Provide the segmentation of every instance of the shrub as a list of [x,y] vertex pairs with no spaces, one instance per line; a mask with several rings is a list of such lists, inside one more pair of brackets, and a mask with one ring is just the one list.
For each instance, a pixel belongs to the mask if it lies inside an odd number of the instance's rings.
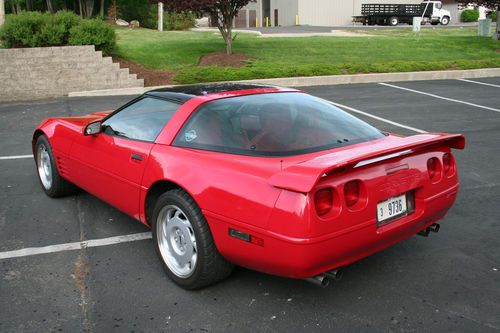
[[478,20],[479,16],[479,11],[477,10],[467,9],[462,12],[461,17],[462,22],[475,22]]
[[96,49],[103,51],[104,55],[109,55],[116,46],[116,39],[114,29],[110,26],[99,20],[83,20],[80,24],[70,29],[69,45],[95,45]]
[[42,38],[40,32],[48,14],[43,14],[39,12],[23,12],[17,15],[9,15],[3,26],[0,29],[0,38],[5,46],[6,48],[25,47],[37,47],[42,46]]
[[67,45],[69,40],[69,33],[71,28],[77,25],[81,22],[81,18],[75,14],[71,12],[67,11],[60,11],[53,15],[47,14],[44,24],[42,26],[40,33],[42,41],[43,46],[54,46]]
[[[163,22],[163,26],[164,30],[187,30],[195,26],[195,15],[189,12],[172,13],[164,12]],[[151,5],[148,17],[142,22],[140,22],[143,27],[151,29],[157,29],[157,20],[158,10],[157,5]]]
[[488,17],[492,19],[492,22],[496,22],[497,20],[497,11],[492,11],[490,12]]

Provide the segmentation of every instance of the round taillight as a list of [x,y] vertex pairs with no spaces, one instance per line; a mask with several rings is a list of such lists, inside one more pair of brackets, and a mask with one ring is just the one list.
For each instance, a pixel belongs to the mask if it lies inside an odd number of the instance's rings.
[[322,216],[330,212],[333,207],[333,191],[330,189],[321,189],[315,193],[314,200],[315,208],[318,215],[318,216]]
[[438,172],[438,163],[436,158],[432,158],[427,161],[427,165],[429,177],[430,179],[434,179],[436,176]]
[[360,196],[360,185],[359,181],[355,180],[356,181],[351,181],[345,184],[344,189],[344,195],[347,207],[351,207],[355,205],[359,200]]
[[443,156],[443,169],[446,174],[448,174],[452,168],[452,158],[450,153],[445,153]]

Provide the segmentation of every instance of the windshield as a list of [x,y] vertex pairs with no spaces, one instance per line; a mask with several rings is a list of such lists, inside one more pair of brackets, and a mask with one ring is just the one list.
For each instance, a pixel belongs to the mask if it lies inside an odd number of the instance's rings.
[[285,156],[296,155],[350,145],[383,137],[380,131],[334,106],[327,101],[302,93],[279,93],[261,94],[221,99],[204,104],[192,114],[175,139],[174,145],[177,146],[237,154],[261,156]]

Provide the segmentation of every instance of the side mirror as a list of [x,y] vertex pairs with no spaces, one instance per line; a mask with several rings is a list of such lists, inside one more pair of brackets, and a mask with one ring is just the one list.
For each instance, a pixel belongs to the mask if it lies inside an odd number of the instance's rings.
[[97,121],[89,124],[85,127],[84,134],[86,136],[98,134],[100,133],[102,129],[102,125],[101,121]]

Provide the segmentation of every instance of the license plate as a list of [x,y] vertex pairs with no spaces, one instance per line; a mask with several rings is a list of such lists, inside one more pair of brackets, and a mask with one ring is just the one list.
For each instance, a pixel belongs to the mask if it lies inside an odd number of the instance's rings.
[[382,202],[377,205],[377,220],[379,225],[383,224],[402,216],[407,214],[407,205],[406,194],[404,194],[399,196],[390,198]]

